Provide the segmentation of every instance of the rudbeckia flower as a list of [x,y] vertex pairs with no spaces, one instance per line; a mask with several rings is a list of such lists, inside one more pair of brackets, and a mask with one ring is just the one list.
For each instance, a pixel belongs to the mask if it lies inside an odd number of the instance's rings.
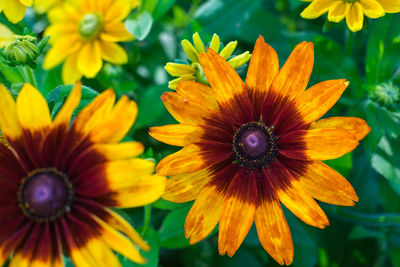
[[103,60],[115,64],[126,64],[128,59],[126,51],[116,42],[124,42],[133,40],[134,38],[126,29],[123,21],[129,14],[133,7],[132,1],[120,0],[111,1],[107,0],[102,0],[94,1],[88,0],[76,1],[70,0],[50,10],[48,16],[51,25],[45,30],[45,35],[51,36],[50,42],[53,46],[49,51],[44,60],[44,69],[50,69],[64,62],[62,70],[62,76],[64,83],[72,83],[78,80],[83,76],[90,78],[94,78],[101,69],[103,64]]
[[[179,77],[169,82],[169,88],[176,89],[178,83],[182,81],[195,81],[207,84],[209,83],[204,75],[202,66],[199,60],[199,54],[206,51],[206,49],[197,31],[193,36],[193,41],[194,47],[191,42],[185,38],[181,43],[184,51],[191,63],[190,65],[186,64],[168,62],[164,69],[172,76]],[[227,60],[233,53],[237,45],[237,41],[230,41],[220,52],[220,39],[218,35],[214,33],[209,46],[222,57]],[[228,64],[236,69],[245,64],[250,60],[251,56],[248,51],[243,53],[228,60]]]
[[383,16],[387,13],[395,13],[400,12],[400,0],[312,0],[312,2],[301,14],[302,17],[308,19],[314,19],[328,12],[328,20],[332,22],[341,22],[345,17],[349,29],[354,32],[361,30],[363,26],[364,15],[370,18],[375,19]]
[[136,246],[144,250],[150,249],[136,231],[119,215],[108,207],[136,207],[153,202],[163,193],[165,185],[165,177],[152,175],[155,163],[134,157],[143,152],[143,145],[137,142],[119,142],[132,126],[137,114],[137,105],[124,96],[114,106],[115,96],[111,89],[103,92],[81,111],[69,127],[71,116],[80,101],[82,87],[77,83],[62,108],[52,120],[45,100],[37,90],[26,83],[15,102],[4,86],[0,85],[0,127],[8,145],[0,142],[0,267],[12,253],[9,267],[32,266],[63,266],[63,251],[71,258],[75,266],[121,266],[113,250],[136,262],[144,264],[145,260],[140,254]]
[[33,2],[33,0],[0,0],[0,12],[3,11],[8,20],[12,22],[12,23],[16,23],[22,20],[25,14],[27,7],[32,6]]
[[342,79],[325,81],[305,90],[313,67],[313,43],[303,42],[295,48],[283,67],[279,70],[278,57],[274,49],[264,42],[263,37],[259,37],[254,48],[245,83],[228,63],[212,49],[200,54],[200,61],[211,87],[195,82],[181,82],[175,92],[164,93],[161,98],[169,112],[180,124],[150,128],[150,134],[155,138],[170,145],[183,146],[181,150],[168,156],[158,163],[157,172],[161,175],[170,175],[163,198],[173,202],[195,201],[186,218],[185,233],[191,244],[203,239],[219,224],[218,248],[220,254],[234,255],[244,239],[254,220],[260,241],[265,250],[280,264],[291,264],[293,256],[293,245],[289,228],[281,208],[281,203],[307,224],[321,228],[329,225],[328,218],[314,199],[333,204],[351,206],[358,198],[350,183],[337,172],[321,161],[337,158],[353,150],[370,129],[364,120],[351,117],[335,117],[319,119],[335,104],[349,83]]

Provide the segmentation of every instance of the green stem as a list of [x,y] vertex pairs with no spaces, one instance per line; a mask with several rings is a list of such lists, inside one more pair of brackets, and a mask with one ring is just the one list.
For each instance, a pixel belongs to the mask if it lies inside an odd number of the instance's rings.
[[400,226],[400,214],[393,213],[379,214],[368,214],[356,212],[352,212],[344,209],[339,209],[336,215],[341,218],[355,223],[367,225],[379,227],[382,226]]
[[142,230],[141,233],[142,236],[145,235],[149,227],[151,219],[151,213],[152,207],[151,205],[148,205],[144,206],[144,225]]
[[23,70],[26,76],[27,80],[30,84],[36,88],[38,88],[38,87],[37,83],[36,78],[33,71],[29,66],[25,66],[24,68],[23,66]]

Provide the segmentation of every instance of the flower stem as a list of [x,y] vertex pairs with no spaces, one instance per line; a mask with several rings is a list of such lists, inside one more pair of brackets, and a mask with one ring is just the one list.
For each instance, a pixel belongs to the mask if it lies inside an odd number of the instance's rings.
[[25,66],[24,68],[23,66],[23,70],[25,75],[27,79],[26,81],[30,83],[30,84],[36,88],[38,87],[37,84],[36,78],[33,71],[29,66]]
[[151,219],[151,213],[152,207],[151,205],[148,205],[144,206],[144,225],[142,230],[141,233],[142,236],[145,235],[149,227]]
[[16,72],[14,68],[8,66],[0,61],[0,71],[10,83],[19,83],[24,81],[24,79],[19,72]]

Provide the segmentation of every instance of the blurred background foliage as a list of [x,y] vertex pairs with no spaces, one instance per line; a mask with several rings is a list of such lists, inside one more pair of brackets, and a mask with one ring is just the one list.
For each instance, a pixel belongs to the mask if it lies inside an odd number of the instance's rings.
[[[293,237],[295,252],[293,266],[400,266],[400,121],[399,96],[400,74],[400,14],[389,14],[377,20],[367,20],[362,31],[355,33],[349,31],[344,22],[337,24],[327,22],[326,16],[315,20],[304,20],[299,15],[307,4],[298,0],[206,0],[143,0],[139,8],[134,10],[126,22],[127,29],[136,37],[135,41],[122,44],[129,54],[129,64],[122,66],[106,64],[96,79],[83,80],[84,88],[81,109],[100,92],[112,86],[119,96],[125,94],[139,103],[139,116],[128,138],[142,141],[147,149],[143,157],[158,160],[178,149],[158,142],[147,135],[148,127],[174,123],[174,119],[168,114],[160,99],[161,93],[168,90],[168,81],[172,79],[164,69],[165,63],[187,61],[180,44],[183,39],[191,39],[193,33],[198,32],[206,44],[216,32],[224,44],[237,39],[238,45],[235,55],[251,50],[258,36],[263,35],[268,43],[278,51],[281,67],[295,45],[304,40],[315,42],[315,63],[309,86],[328,79],[345,78],[351,82],[341,99],[326,116],[354,116],[366,119],[372,130],[357,149],[341,158],[326,162],[347,178],[353,185],[360,199],[355,207],[338,207],[322,203],[332,225],[323,230],[307,226],[285,210]],[[190,247],[184,236],[184,220],[192,203],[176,204],[160,200],[152,205],[141,208],[118,211],[137,228],[152,247],[152,251],[142,254],[149,259],[147,266],[273,266],[278,264],[261,248],[254,226],[233,258],[218,255],[216,230],[206,239]],[[48,100],[53,114],[59,109],[70,89],[70,85],[61,86],[60,67],[46,72],[40,66],[44,59],[40,56],[35,74],[38,88]],[[46,17],[29,10],[25,20],[17,25],[12,25],[2,16],[0,21],[21,35],[25,27],[40,36],[48,24]],[[1,64],[1,79],[16,95],[26,79],[22,73]],[[121,256],[121,261],[125,267],[138,266]],[[244,79],[247,69],[246,65],[237,70]]]

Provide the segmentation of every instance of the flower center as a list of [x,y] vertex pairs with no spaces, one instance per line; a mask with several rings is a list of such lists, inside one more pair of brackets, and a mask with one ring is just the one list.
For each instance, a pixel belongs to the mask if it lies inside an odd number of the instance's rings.
[[72,185],[66,175],[54,169],[37,169],[29,174],[26,178],[24,178],[20,187],[19,194],[18,194],[20,206],[26,216],[37,221],[52,221],[59,218],[69,211],[71,206],[74,193]]
[[273,160],[276,153],[276,139],[271,129],[266,127],[263,123],[251,122],[241,126],[237,131],[234,136],[233,141],[233,151],[237,159],[241,164],[245,166],[253,169],[266,166],[270,162]]
[[85,15],[84,15],[82,19],[80,20],[79,25],[79,33],[81,37],[85,40],[92,40],[96,38],[98,36],[102,29],[103,25],[103,21],[101,15],[97,13],[89,13]]

